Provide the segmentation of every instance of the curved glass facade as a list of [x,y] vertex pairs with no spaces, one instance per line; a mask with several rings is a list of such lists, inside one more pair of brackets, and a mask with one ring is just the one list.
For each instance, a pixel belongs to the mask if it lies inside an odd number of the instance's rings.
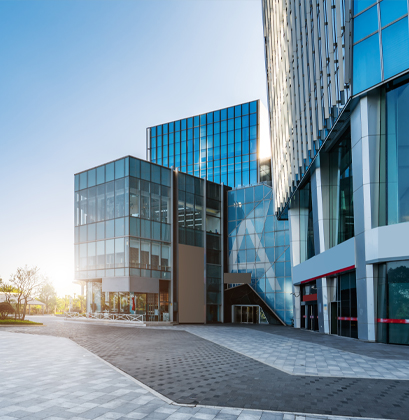
[[271,187],[263,185],[237,189],[228,192],[228,226],[229,272],[234,273],[251,273],[251,286],[260,296],[277,314],[287,325],[291,325],[293,314],[293,308],[290,252],[288,221],[278,221],[274,215],[274,202]]

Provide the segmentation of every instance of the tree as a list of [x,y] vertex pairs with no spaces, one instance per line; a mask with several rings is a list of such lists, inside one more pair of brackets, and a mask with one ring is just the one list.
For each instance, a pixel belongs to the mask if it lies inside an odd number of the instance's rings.
[[39,290],[38,300],[46,304],[46,312],[48,315],[49,311],[49,308],[54,307],[56,306],[57,300],[57,294],[54,287],[52,283],[48,278],[44,278],[43,284],[41,287],[40,292]]
[[30,298],[31,297],[38,293],[42,285],[42,279],[39,275],[39,268],[36,267],[28,268],[27,265],[23,268],[17,268],[16,273],[10,278],[10,282],[16,291],[16,314],[20,319],[21,313],[23,321],[25,319],[27,303]]
[[13,301],[13,295],[15,291],[12,285],[6,284],[0,277],[0,292],[4,293],[5,297],[5,301],[11,304]]
[[12,306],[9,302],[0,302],[0,319],[4,319],[8,317],[8,314],[16,312]]

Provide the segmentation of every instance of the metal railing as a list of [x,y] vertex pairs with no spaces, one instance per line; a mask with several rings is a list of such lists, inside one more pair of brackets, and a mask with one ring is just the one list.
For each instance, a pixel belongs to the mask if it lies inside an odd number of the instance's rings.
[[103,313],[85,313],[69,312],[65,312],[65,318],[80,318],[89,319],[102,320],[125,321],[130,321],[138,323],[144,323],[144,315],[129,314],[109,313],[101,312]]

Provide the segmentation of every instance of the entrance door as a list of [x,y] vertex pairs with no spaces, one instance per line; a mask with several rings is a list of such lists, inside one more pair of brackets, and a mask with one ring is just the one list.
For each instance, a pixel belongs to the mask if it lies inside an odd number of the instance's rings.
[[336,302],[331,302],[331,334],[338,335],[338,303]]
[[257,324],[259,321],[259,307],[257,306],[234,306],[234,318],[233,318],[236,323],[247,323],[245,324],[252,323]]
[[318,317],[317,304],[309,304],[311,305],[306,305],[306,311],[307,319],[306,317],[307,323],[305,324],[307,324],[306,328],[310,330],[314,331],[318,330]]
[[306,328],[306,307],[307,306],[303,305],[301,307],[301,328]]

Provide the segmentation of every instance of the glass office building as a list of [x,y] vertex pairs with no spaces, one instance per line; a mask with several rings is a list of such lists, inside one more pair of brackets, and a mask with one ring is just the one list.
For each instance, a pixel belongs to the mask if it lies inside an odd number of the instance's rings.
[[406,239],[409,235],[409,151],[407,110],[409,103],[409,43],[408,4],[406,0],[356,0],[352,2],[331,2],[324,0],[305,8],[304,4],[285,0],[263,0],[263,14],[273,165],[273,182],[278,218],[289,220],[295,326],[370,341],[409,345],[408,291],[409,277],[408,265],[409,246]]
[[[207,322],[220,322],[222,301],[223,243],[223,198],[228,188],[148,162],[129,156],[75,175],[75,278],[87,286],[87,312],[127,313],[143,315],[146,321],[170,321],[179,319],[179,313],[189,306],[187,300],[196,300],[197,305],[203,307],[197,318],[205,314]],[[182,295],[179,284],[188,274],[181,263],[184,253],[191,251],[191,247],[195,248],[192,254],[198,265],[202,264],[204,268],[194,282],[185,281]],[[188,322],[189,312],[184,314],[184,320]],[[203,283],[206,287],[206,293],[202,296]]]
[[268,119],[266,110],[259,100],[242,104],[147,128],[147,160],[164,166],[177,168],[182,172],[232,187],[244,186],[257,183],[260,179],[258,178],[260,149],[262,141],[268,142]]
[[274,214],[274,201],[271,187],[266,185],[258,185],[233,190],[228,192],[228,233],[229,269],[230,273],[251,273],[251,286],[255,291],[274,312],[282,320],[288,325],[292,324],[293,312],[291,270],[288,221],[279,221]]

